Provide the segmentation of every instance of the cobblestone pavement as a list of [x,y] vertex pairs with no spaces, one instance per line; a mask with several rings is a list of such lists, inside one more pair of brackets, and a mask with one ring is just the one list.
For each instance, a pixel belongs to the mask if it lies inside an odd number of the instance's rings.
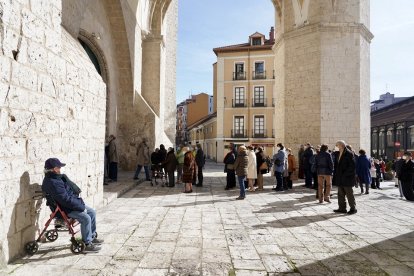
[[174,188],[152,187],[146,181],[98,211],[98,230],[105,243],[99,254],[71,255],[67,236],[63,235],[54,243],[42,243],[37,255],[23,258],[10,265],[5,272],[15,275],[81,275],[351,275],[414,275],[414,220],[413,203],[399,199],[397,190],[392,183],[382,183],[384,190],[372,190],[369,196],[356,194],[358,213],[354,215],[338,215],[331,211],[337,207],[335,195],[332,204],[319,204],[315,199],[314,191],[300,187],[302,183],[296,183],[293,191],[278,193],[271,191],[273,178],[268,177],[265,192],[248,193],[245,201],[235,201],[238,190],[224,191],[225,179],[221,166],[208,163],[205,174],[205,185],[191,194],[182,194],[182,184]]

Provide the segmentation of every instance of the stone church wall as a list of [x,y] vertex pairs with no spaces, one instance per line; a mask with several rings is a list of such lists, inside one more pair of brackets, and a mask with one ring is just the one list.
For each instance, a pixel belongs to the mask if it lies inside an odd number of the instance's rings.
[[68,165],[64,170],[82,189],[82,195],[88,205],[96,207],[102,204],[103,192],[103,155],[105,128],[106,87],[77,40],[72,37],[61,25],[62,1],[39,0],[35,1],[15,0],[8,0],[0,2],[0,137],[0,215],[0,265],[4,265],[9,259],[22,253],[24,244],[35,237],[38,228],[43,226],[45,216],[49,213],[46,206],[39,201],[33,200],[34,191],[39,189],[42,182],[44,161],[49,157],[58,157]]

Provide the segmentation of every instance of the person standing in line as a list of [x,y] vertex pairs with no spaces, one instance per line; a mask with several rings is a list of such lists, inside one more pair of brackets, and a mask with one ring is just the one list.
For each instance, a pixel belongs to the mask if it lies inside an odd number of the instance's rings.
[[312,165],[311,163],[311,159],[314,154],[312,146],[310,143],[307,143],[305,147],[305,150],[303,154],[303,161],[305,177],[305,187],[310,188],[312,188],[312,181],[313,175],[311,169]]
[[247,175],[248,167],[248,159],[247,150],[245,146],[240,146],[238,150],[238,154],[234,164],[234,168],[237,176],[238,177],[238,181],[240,188],[240,194],[238,198],[235,199],[237,200],[244,200],[245,198],[245,187],[244,182]]
[[259,191],[263,191],[263,174],[266,174],[268,171],[268,166],[266,161],[266,157],[263,151],[263,148],[259,146],[258,151],[256,154],[257,172],[257,182],[258,186],[257,190]]
[[[375,159],[373,159],[370,161],[371,165],[370,171],[371,177],[371,189],[375,189],[376,187],[377,178],[377,174],[375,164]],[[379,183],[379,180],[378,181]]]
[[117,182],[118,168],[118,154],[116,142],[116,138],[112,133],[109,137],[108,151],[109,169],[108,176],[111,181],[116,182]]
[[176,169],[177,164],[177,160],[175,156],[174,149],[171,147],[169,147],[166,159],[163,163],[163,165],[165,168],[166,172],[168,176],[168,181],[167,186],[169,187],[173,187],[175,186],[175,182],[174,173]]
[[[357,213],[355,198],[353,192],[353,188],[356,182],[356,172],[354,155],[351,151],[346,148],[346,144],[343,140],[336,142],[336,146],[339,152],[338,163],[338,167],[334,170],[335,180],[338,187],[338,202],[339,208],[333,211],[339,213],[344,213],[353,214]],[[346,197],[350,206],[350,211],[347,212],[346,204],[347,205],[345,197]]]
[[331,204],[330,198],[330,194],[332,186],[332,177],[334,169],[334,165],[331,154],[327,152],[329,147],[325,144],[322,144],[318,153],[315,158],[315,164],[318,177],[318,195],[319,203],[323,203],[325,201]]
[[304,170],[303,159],[303,155],[305,150],[304,145],[301,145],[299,150],[298,153],[298,159],[299,167],[298,178],[300,179],[304,179]]
[[226,174],[226,185],[225,190],[229,190],[235,188],[236,186],[235,172],[234,168],[235,156],[232,148],[230,148],[230,150],[226,155],[223,161],[223,162],[225,165],[224,171]]
[[376,181],[374,189],[382,189],[380,188],[381,172],[381,168],[380,161],[377,159],[375,159],[374,165],[376,169]]
[[248,146],[247,148],[248,152],[248,171],[247,175],[248,183],[249,188],[248,189],[249,192],[253,192],[255,191],[254,184],[256,178],[257,180],[257,166],[256,155],[252,146]]
[[293,156],[292,151],[289,147],[287,150],[288,158],[288,170],[287,185],[288,189],[293,189],[293,186],[292,175],[296,170],[296,163],[294,155]]
[[402,166],[407,158],[407,155],[404,154],[402,158],[399,159],[394,163],[395,177],[396,182],[395,187],[398,187],[400,192],[400,197],[403,197],[401,186],[400,175],[401,177],[401,170]]
[[404,155],[404,162],[401,167],[400,177],[401,183],[401,192],[405,197],[406,199],[410,201],[414,201],[414,196],[413,191],[414,181],[413,183],[414,177],[414,163],[412,159],[412,154],[409,152],[405,152]]
[[358,181],[360,185],[362,195],[364,192],[364,185],[366,189],[364,194],[369,194],[369,187],[372,180],[370,171],[371,167],[371,163],[366,154],[365,150],[361,149],[359,152],[360,155],[357,157],[356,166],[356,172]]
[[[142,167],[144,168],[146,179],[146,181],[151,181],[149,169],[149,165],[151,164],[150,156],[150,152],[149,148],[147,144],[147,139],[143,138],[141,143],[138,146],[136,151],[137,159],[137,167],[134,176],[133,180],[137,180],[141,171]],[[136,144],[132,143],[130,144],[133,146]]]
[[196,173],[196,165],[194,156],[192,152],[189,148],[185,148],[184,164],[183,169],[183,181],[185,184],[185,188],[184,193],[192,193],[192,185],[194,176]]
[[183,183],[182,182],[183,166],[184,162],[184,158],[185,152],[183,151],[183,147],[181,144],[179,148],[178,146],[176,157],[177,161],[177,184]]
[[286,162],[285,162],[287,158],[286,156],[286,152],[284,151],[284,147],[282,143],[278,143],[277,146],[277,152],[273,157],[275,168],[274,170],[276,179],[276,186],[273,190],[280,191],[284,191],[283,184],[283,175],[285,168]]
[[195,157],[196,162],[197,166],[197,173],[198,183],[195,185],[198,187],[202,187],[203,185],[203,168],[205,164],[205,156],[201,146],[202,145],[198,143],[196,146],[197,147],[197,151]]

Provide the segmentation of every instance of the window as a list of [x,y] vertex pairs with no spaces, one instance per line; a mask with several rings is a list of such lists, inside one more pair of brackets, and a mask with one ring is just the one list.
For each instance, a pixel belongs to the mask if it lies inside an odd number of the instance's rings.
[[378,141],[378,134],[375,130],[372,134],[371,138],[372,144],[372,151],[373,155],[377,155]]
[[234,107],[244,107],[245,99],[245,91],[244,87],[236,87],[235,90]]
[[235,137],[239,136],[243,136],[244,134],[244,117],[242,116],[235,116],[234,119],[234,135]]
[[387,147],[394,147],[394,143],[393,130],[391,129],[390,128],[387,132],[387,138],[386,136],[387,142]]
[[265,106],[264,90],[264,86],[257,86],[259,87],[254,87],[254,102],[253,100],[254,106]]
[[257,46],[257,45],[261,45],[262,44],[262,40],[259,36],[258,38],[252,38],[252,45]]
[[254,68],[255,68],[253,76],[254,79],[266,79],[266,77],[264,63],[265,62],[261,61],[259,62],[255,62]]
[[260,115],[262,116],[255,116],[254,119],[254,137],[263,137],[265,136],[264,121],[264,116]]
[[414,126],[411,126],[413,127],[407,129],[407,131],[408,149],[413,150],[414,148]]
[[385,150],[385,131],[383,130],[381,130],[379,134],[379,155],[383,154]]
[[264,62],[255,62],[255,72],[258,73],[264,73]]
[[234,80],[244,80],[245,78],[245,76],[244,63],[240,62],[241,63],[236,63],[235,66]]

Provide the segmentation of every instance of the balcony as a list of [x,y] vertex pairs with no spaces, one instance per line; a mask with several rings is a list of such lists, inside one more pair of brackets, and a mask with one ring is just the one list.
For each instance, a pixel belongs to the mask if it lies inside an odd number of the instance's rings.
[[252,107],[267,107],[267,98],[258,98],[254,99],[253,97],[252,102]]
[[247,135],[247,130],[245,129],[232,129],[231,132],[231,138],[248,138]]
[[233,72],[233,80],[246,80],[246,72]]
[[232,107],[235,108],[240,108],[247,107],[247,101],[245,99],[235,100],[233,98],[232,103]]
[[253,129],[252,132],[252,138],[268,138],[267,134],[267,130],[265,129]]
[[266,76],[266,71],[253,71],[252,77],[253,75],[253,80],[257,80],[264,79],[268,78]]

